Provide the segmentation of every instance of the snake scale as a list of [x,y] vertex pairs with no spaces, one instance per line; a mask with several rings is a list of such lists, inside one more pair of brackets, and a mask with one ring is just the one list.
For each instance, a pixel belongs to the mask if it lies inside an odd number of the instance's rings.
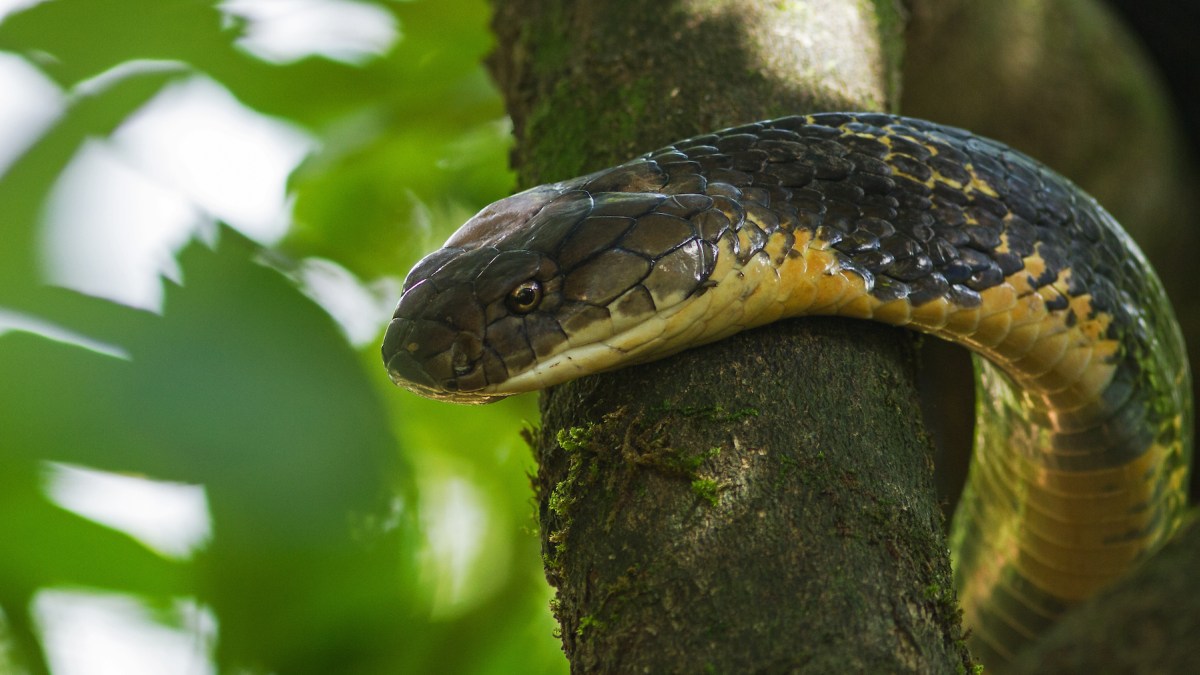
[[967,346],[976,356],[978,379],[976,438],[970,475],[952,532],[956,583],[975,655],[995,668],[1033,640],[1065,610],[1129,570],[1174,531],[1183,510],[1191,444],[1190,377],[1180,333],[1160,282],[1138,249],[1107,212],[1067,180],[1015,150],[960,129],[884,114],[833,113],[789,117],[737,127],[682,141],[613,168],[523,192],[486,207],[411,271],[385,337],[382,353],[392,380],[421,396],[475,404],[654,359],[787,317],[834,314],[905,326]]

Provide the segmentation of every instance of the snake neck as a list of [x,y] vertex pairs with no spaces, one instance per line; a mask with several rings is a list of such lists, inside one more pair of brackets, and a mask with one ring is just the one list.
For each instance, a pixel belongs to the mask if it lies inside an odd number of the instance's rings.
[[[986,664],[1003,664],[1050,625],[1064,610],[1112,582],[1160,544],[1177,526],[1183,513],[1191,417],[1185,392],[1190,390],[1182,342],[1158,284],[1147,266],[1142,297],[1126,297],[1117,309],[1139,306],[1137,321],[1159,321],[1159,325],[1130,328],[1132,319],[1077,288],[1069,264],[1047,277],[1048,263],[1036,254],[1024,258],[1022,269],[965,301],[947,294],[916,304],[909,297],[877,292],[878,277],[819,230],[757,234],[764,226],[748,209],[744,226],[721,244],[705,315],[721,315],[739,330],[788,317],[830,315],[871,320],[907,327],[961,344],[974,352],[979,376],[975,446],[971,472],[953,529],[957,586],[976,650]],[[682,330],[702,331],[706,320],[681,314],[674,319]],[[708,337],[718,340],[731,324],[725,323]]]

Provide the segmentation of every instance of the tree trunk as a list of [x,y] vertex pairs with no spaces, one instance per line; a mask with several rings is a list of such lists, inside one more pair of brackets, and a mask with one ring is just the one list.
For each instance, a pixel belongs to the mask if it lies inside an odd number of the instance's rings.
[[[916,411],[912,341],[905,333],[863,322],[814,320],[782,322],[645,366],[592,377],[552,389],[542,399],[543,425],[535,440],[539,471],[535,478],[547,576],[558,592],[554,605],[573,672],[952,672],[969,664],[956,611],[941,517],[932,485],[930,451]],[[823,0],[795,3],[719,0],[707,2],[496,0],[497,51],[490,64],[506,98],[517,138],[514,160],[523,186],[572,177],[696,133],[779,115],[838,109],[875,110],[894,108],[902,22],[893,4]]]

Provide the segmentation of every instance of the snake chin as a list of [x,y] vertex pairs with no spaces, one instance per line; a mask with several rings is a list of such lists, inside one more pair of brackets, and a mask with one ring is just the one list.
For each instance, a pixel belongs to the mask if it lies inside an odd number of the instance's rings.
[[422,397],[445,402],[466,405],[482,405],[496,402],[512,395],[511,393],[494,393],[447,391],[429,388],[424,388],[393,376],[394,383]]

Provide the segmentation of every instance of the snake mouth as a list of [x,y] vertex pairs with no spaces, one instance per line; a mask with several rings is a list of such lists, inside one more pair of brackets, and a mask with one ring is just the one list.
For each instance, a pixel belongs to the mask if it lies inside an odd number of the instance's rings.
[[478,355],[481,349],[478,337],[462,331],[446,341],[430,339],[426,329],[424,339],[418,339],[413,333],[421,333],[421,328],[429,328],[418,321],[404,318],[393,318],[386,331],[382,349],[382,354],[389,376],[393,383],[426,398],[459,403],[480,404],[496,401],[511,395],[486,391],[489,387]]

